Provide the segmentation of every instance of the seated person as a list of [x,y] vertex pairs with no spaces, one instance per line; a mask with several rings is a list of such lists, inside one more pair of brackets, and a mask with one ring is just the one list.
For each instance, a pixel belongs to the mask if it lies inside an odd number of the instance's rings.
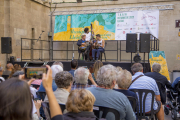
[[[123,120],[136,120],[136,117],[134,113],[130,103],[127,97],[122,93],[118,92],[114,90],[112,90],[116,84],[117,78],[117,71],[116,67],[115,67],[111,65],[103,65],[99,70],[97,74],[97,81],[98,87],[91,87],[86,89],[92,92],[92,93],[95,97],[96,98],[95,105],[107,107],[116,109],[120,114],[120,119]],[[109,113],[106,118],[108,120],[115,120],[115,118],[113,114]]]
[[[84,89],[88,87],[96,87],[97,85],[92,77],[92,76],[88,69],[84,68],[85,67],[81,67],[77,69],[76,69],[74,73],[74,79],[75,83],[72,87],[71,89],[73,90],[76,89]],[[92,85],[88,85],[88,79],[91,81]]]
[[[54,94],[56,98],[58,103],[66,104],[67,100],[68,97],[71,90],[71,86],[73,82],[73,78],[71,74],[70,73],[66,71],[62,71],[62,72],[57,73],[55,77],[55,82],[58,88],[54,91]],[[47,95],[44,100],[45,102],[49,102],[48,97],[47,99]]]
[[[52,79],[53,77],[52,87],[54,92],[57,88],[57,86],[55,82],[55,75],[58,73],[63,71],[63,68],[59,65],[54,65],[51,67],[52,71]],[[41,84],[39,88],[38,92],[45,92],[45,90],[42,83]]]
[[[96,48],[92,50],[92,57],[94,62],[95,60],[95,53],[96,55],[96,60],[100,59],[99,58],[100,53],[103,52],[104,52],[105,42],[103,39],[102,40],[100,34],[97,34],[96,36],[97,42],[92,45],[96,47]],[[97,51],[97,55],[96,53]]]
[[[12,63],[8,63],[6,66],[6,69],[3,73],[3,75],[9,76],[14,68]],[[6,78],[5,77],[5,79],[6,79]]]
[[71,91],[70,95],[69,96],[66,104],[66,108],[68,112],[69,113],[67,113],[63,115],[64,119],[65,120],[76,120],[74,119],[79,120],[96,120],[96,117],[93,112],[93,107],[95,100],[95,98],[93,94],[89,91],[85,89],[77,90],[78,89]]
[[74,73],[78,65],[78,61],[76,60],[72,60],[71,63],[71,70],[68,72],[71,73],[74,78]]
[[[152,78],[148,77],[143,74],[143,67],[141,63],[135,63],[131,68],[132,71],[134,75],[132,77],[132,81],[133,79],[131,86],[130,84],[129,90],[134,89],[148,89],[154,91],[155,95],[154,105],[153,106],[154,110],[158,111],[157,112],[156,117],[157,115],[158,120],[164,120],[164,113],[163,108],[161,102],[160,93],[157,85],[155,80]],[[146,101],[145,104],[145,111],[146,113],[150,112],[151,108],[151,99],[152,99],[151,95],[147,95]],[[157,109],[160,107],[160,110]]]
[[162,85],[161,84],[161,89],[159,89],[161,97],[161,101],[164,105],[166,102],[166,88],[171,89],[172,87],[171,88],[171,83],[168,81],[166,77],[159,73],[161,69],[161,65],[158,63],[154,63],[152,66],[152,72],[145,73],[144,75],[145,75],[154,79],[156,82],[160,82]]
[[97,77],[98,70],[103,66],[103,63],[100,61],[96,61],[93,66],[93,71],[92,75],[95,81],[96,81]]
[[113,89],[115,90],[122,93],[126,96],[128,96],[132,97],[137,98],[136,94],[133,92],[129,90],[128,89],[132,81],[132,76],[130,72],[126,70],[121,70],[121,72],[118,72],[117,82],[118,86],[118,89]]
[[56,61],[52,64],[55,65],[60,65],[63,69],[63,63],[59,61]]
[[83,58],[84,60],[84,56],[86,60],[89,60],[89,48],[90,50],[89,46],[86,46],[86,35],[84,34],[83,33],[81,37],[83,38],[80,40],[79,39],[77,43],[78,47],[78,53],[82,53]]
[[2,67],[0,67],[0,83],[4,81],[6,80],[2,77],[3,71]]
[[177,91],[175,89],[177,88],[175,88],[179,81],[180,81],[180,77],[177,77],[172,84],[172,87],[175,92]]

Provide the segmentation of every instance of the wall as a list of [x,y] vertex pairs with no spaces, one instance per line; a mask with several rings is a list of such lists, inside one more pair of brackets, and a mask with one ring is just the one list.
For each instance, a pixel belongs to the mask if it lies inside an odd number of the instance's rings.
[[[179,50],[180,52],[179,44],[180,38],[178,35],[179,28],[175,28],[175,20],[176,20],[180,19],[180,3],[179,1],[167,0],[129,0],[123,1],[125,0],[120,0],[118,1],[107,1],[97,2],[93,2],[85,3],[87,2],[81,3],[69,3],[59,4],[57,7],[56,11],[60,11],[77,10],[83,10],[98,9],[115,8],[128,7],[145,6],[158,5],[162,5],[173,4],[174,6],[174,10],[168,10],[160,11],[159,31],[160,49],[161,51],[165,51],[168,65],[169,70],[171,71],[175,69],[180,69],[180,61],[176,60],[176,55],[179,54],[180,54]],[[113,52],[107,52],[107,58],[116,58],[116,52],[112,53]],[[130,59],[130,54],[126,54],[125,51],[122,55],[122,59]],[[111,43],[113,44],[108,44],[108,48],[106,49],[113,49],[116,44],[117,43]],[[58,53],[62,55],[62,56],[58,58],[67,58],[66,53]],[[69,52],[69,54],[68,58],[71,59],[72,55],[73,54]],[[63,46],[65,50],[66,49],[65,42],[64,45],[60,45]],[[75,55],[76,57],[74,58],[77,58],[78,55],[76,51]],[[77,48],[78,47],[74,48],[77,49]],[[125,49],[125,47],[122,48]]]

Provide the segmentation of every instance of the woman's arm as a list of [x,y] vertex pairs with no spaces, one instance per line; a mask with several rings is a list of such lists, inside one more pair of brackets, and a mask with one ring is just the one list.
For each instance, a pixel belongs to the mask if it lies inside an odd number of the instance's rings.
[[47,65],[48,70],[47,74],[43,74],[43,78],[42,79],[43,85],[46,91],[46,93],[48,97],[50,108],[51,118],[52,118],[58,115],[62,115],[62,112],[60,107],[56,99],[52,89],[52,79],[53,81],[52,76],[52,71],[50,67],[50,66]]
[[104,48],[105,42],[106,41],[102,40],[102,46],[99,46],[103,48]]

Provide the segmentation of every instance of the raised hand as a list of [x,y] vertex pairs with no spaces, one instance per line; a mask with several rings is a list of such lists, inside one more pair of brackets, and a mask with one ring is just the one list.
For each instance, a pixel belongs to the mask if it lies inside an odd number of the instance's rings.
[[47,90],[52,90],[52,82],[53,80],[52,75],[52,71],[49,65],[46,65],[46,66],[48,69],[48,71],[46,75],[44,72],[42,80],[44,88],[45,88],[47,92]]

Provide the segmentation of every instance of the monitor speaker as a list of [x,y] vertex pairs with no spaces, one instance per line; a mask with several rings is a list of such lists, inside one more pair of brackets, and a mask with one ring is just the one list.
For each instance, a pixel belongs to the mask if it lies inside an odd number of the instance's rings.
[[127,33],[126,36],[126,52],[130,52],[135,53],[137,52],[137,34],[133,33]]
[[4,54],[12,54],[12,41],[11,37],[1,37],[1,53]]
[[139,51],[142,53],[149,53],[150,51],[150,34],[146,34],[142,33],[140,35],[140,44],[139,48],[140,46]]

